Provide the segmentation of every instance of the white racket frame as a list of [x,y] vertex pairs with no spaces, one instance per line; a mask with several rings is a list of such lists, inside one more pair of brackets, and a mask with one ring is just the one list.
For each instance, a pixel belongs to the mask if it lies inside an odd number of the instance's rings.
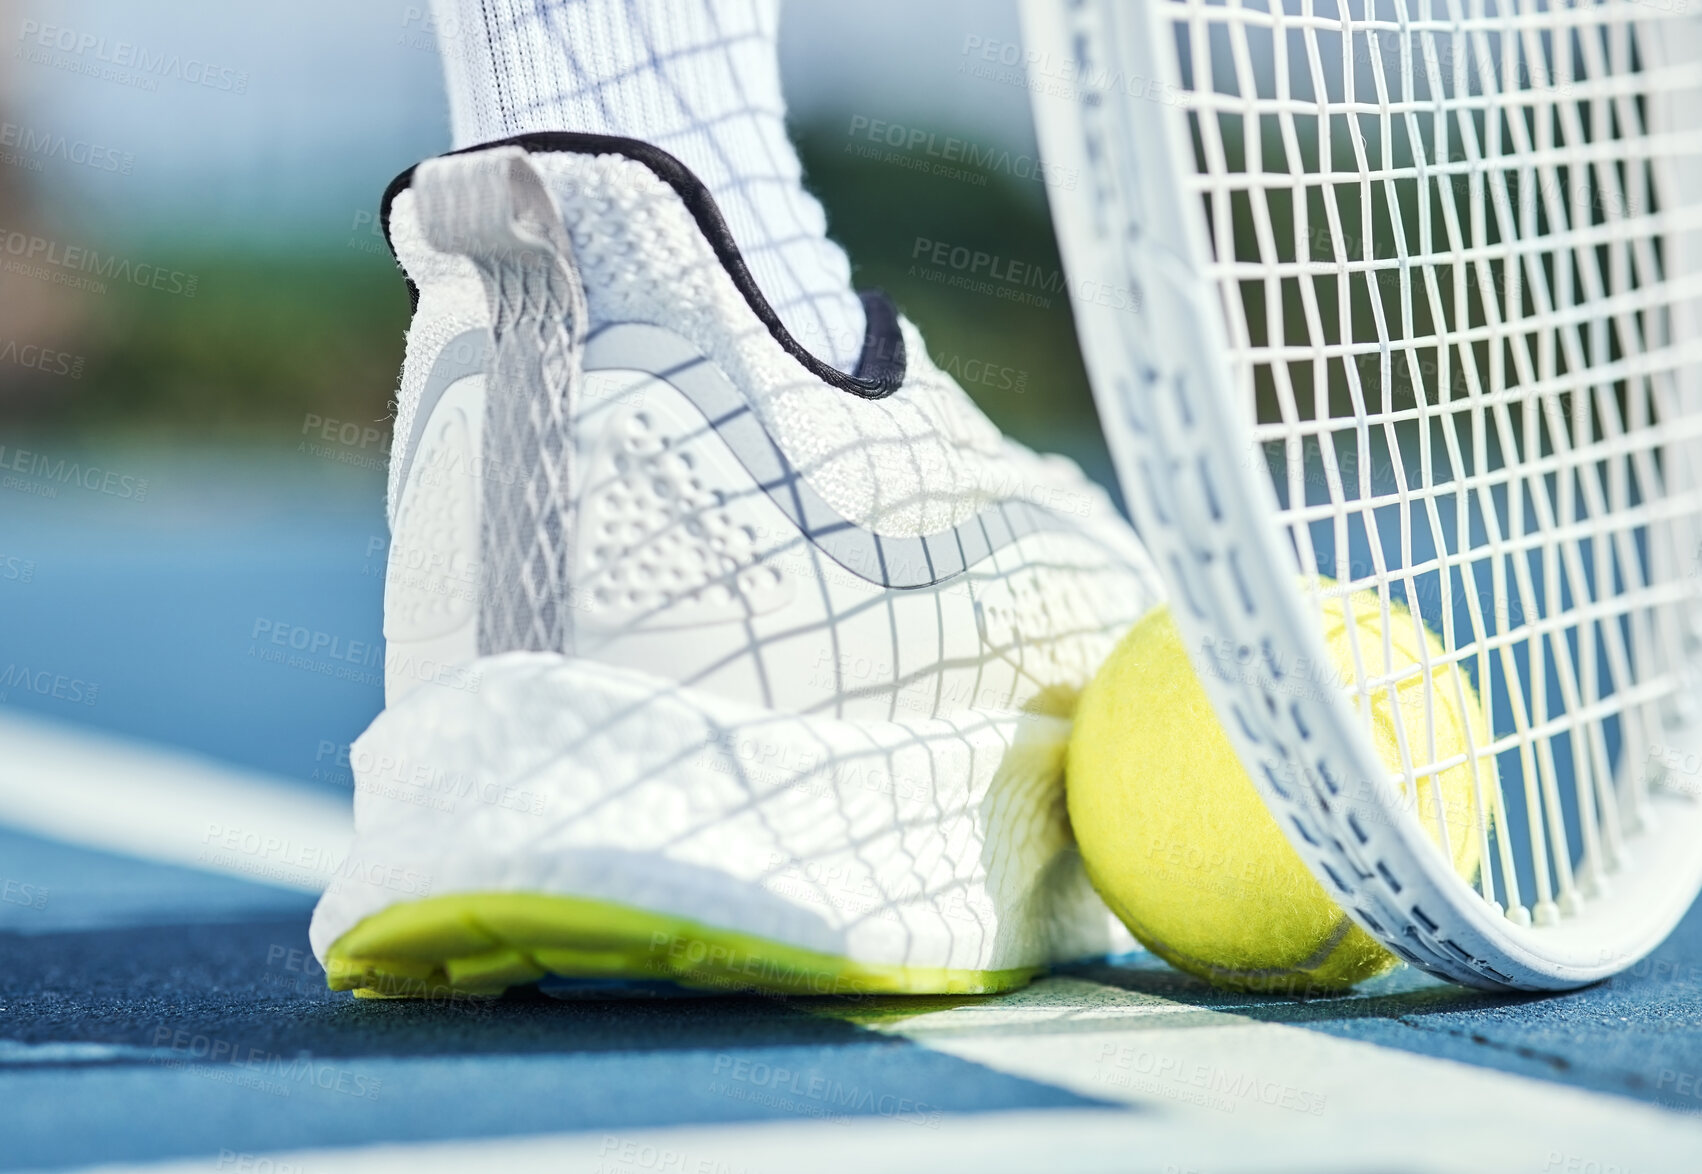
[[[1194,167],[1166,0],[1022,0],[1025,49],[1040,61],[1109,65],[1145,89],[1141,100],[1029,82],[1039,136],[1049,173],[1078,178],[1048,189],[1088,372],[1130,513],[1167,580],[1177,622],[1212,701],[1267,805],[1322,884],[1359,924],[1408,962],[1457,983],[1499,990],[1559,990],[1595,982],[1635,963],[1664,939],[1702,888],[1702,803],[1693,797],[1651,792],[1641,828],[1626,829],[1625,856],[1608,892],[1551,925],[1518,925],[1458,875],[1411,808],[1393,789],[1369,732],[1343,692],[1319,689],[1282,666],[1331,664],[1319,621],[1298,587],[1294,554],[1278,522],[1279,502],[1252,433],[1252,395],[1233,378],[1219,291],[1207,274],[1211,250],[1203,211],[1181,181]],[[1664,747],[1702,752],[1702,724],[1692,720],[1663,728]],[[1636,748],[1625,747],[1619,770],[1637,768]],[[1228,648],[1239,671],[1217,672]],[[1129,312],[1125,289],[1138,295],[1139,311]]]

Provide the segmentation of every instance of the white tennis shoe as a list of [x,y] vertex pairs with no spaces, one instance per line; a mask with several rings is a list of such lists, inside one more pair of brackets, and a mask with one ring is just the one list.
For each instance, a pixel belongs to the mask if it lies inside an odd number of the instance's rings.
[[355,745],[357,841],[350,861],[315,911],[311,940],[335,986],[364,993],[495,992],[518,982],[621,978],[794,991],[990,991],[1018,984],[1052,962],[1103,952],[1128,941],[1086,882],[1066,824],[1060,766],[1073,699],[1124,630],[1160,598],[1158,579],[1134,533],[1071,463],[1011,444],[928,359],[919,335],[880,294],[864,294],[869,329],[855,375],[824,366],[788,332],[755,286],[707,190],[674,158],[637,141],[553,133],[527,136],[431,160],[398,178],[385,198],[385,228],[417,299],[403,374],[390,481],[392,545],[385,600],[388,708]]

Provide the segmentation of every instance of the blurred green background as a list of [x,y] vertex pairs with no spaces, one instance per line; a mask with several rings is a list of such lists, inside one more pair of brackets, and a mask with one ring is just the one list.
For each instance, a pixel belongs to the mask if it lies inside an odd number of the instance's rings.
[[[149,242],[173,267],[199,278],[195,297],[165,296],[150,288],[110,282],[97,310],[70,315],[58,347],[87,361],[77,377],[21,366],[5,373],[11,423],[112,439],[140,435],[206,442],[257,441],[285,436],[309,413],[363,421],[387,419],[407,323],[407,297],[389,254],[363,221],[343,242],[261,243]],[[1036,441],[1081,441],[1071,433],[1092,425],[1092,410],[1065,292],[1044,293],[1061,267],[1041,185],[965,164],[966,178],[939,178],[896,163],[853,156],[844,126],[818,122],[796,135],[811,185],[827,208],[833,233],[852,256],[858,286],[884,288],[922,328],[935,361],[953,372],[1001,428]],[[1043,307],[941,286],[920,274],[942,268],[913,260],[919,238],[986,252],[1038,270]]]
[[[0,426],[10,435],[54,435],[102,445],[138,441],[245,446],[292,443],[308,414],[365,422],[387,420],[406,328],[406,295],[372,221],[377,199],[390,173],[448,145],[433,29],[422,5],[370,5],[358,19],[317,1],[242,22],[194,0],[172,0],[143,27],[142,42],[178,44],[247,78],[240,95],[161,83],[155,92],[99,81],[42,55],[12,59],[0,115],[27,149],[0,152],[0,226],[65,246],[101,249],[195,277],[192,298],[113,280],[98,294],[15,273],[0,274],[0,295],[31,313],[11,316],[16,340],[70,355],[72,363],[0,362]],[[974,76],[981,46],[1017,36],[1012,5],[878,3],[858,20],[798,2],[785,9],[784,60],[795,135],[809,180],[854,263],[858,285],[884,287],[922,328],[935,360],[954,373],[997,423],[1029,444],[1072,452],[1103,477],[1105,463],[1080,362],[1019,74]],[[1043,286],[1034,305],[940,284],[941,268],[912,260],[921,239],[985,252],[1021,266]],[[56,26],[122,39],[130,16],[115,3],[25,4],[6,15],[26,46]],[[102,146],[127,161],[123,173],[75,163],[55,142]]]

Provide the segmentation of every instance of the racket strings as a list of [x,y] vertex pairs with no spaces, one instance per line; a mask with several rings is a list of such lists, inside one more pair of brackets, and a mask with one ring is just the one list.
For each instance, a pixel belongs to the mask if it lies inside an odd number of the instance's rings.
[[[1318,614],[1375,590],[1382,648],[1347,624],[1358,708],[1369,725],[1374,698],[1422,710],[1413,729],[1398,719],[1396,784],[1408,798],[1427,787],[1437,840],[1452,856],[1440,778],[1463,758],[1443,744],[1450,714],[1481,706],[1483,740],[1464,722],[1481,893],[1516,919],[1551,923],[1603,890],[1646,812],[1650,774],[1637,759],[1660,754],[1663,713],[1682,696],[1702,497],[1693,459],[1702,421],[1686,371],[1702,360],[1702,340],[1687,326],[1702,295],[1702,274],[1676,261],[1674,240],[1702,229],[1702,194],[1672,183],[1672,161],[1702,157],[1702,128],[1662,114],[1698,102],[1702,65],[1662,62],[1647,50],[1664,17],[1646,5],[1472,0],[1176,0],[1172,17],[1194,156],[1193,187],[1204,209],[1235,375],[1243,387],[1258,460],[1269,467],[1300,568],[1329,577],[1313,589]],[[1400,603],[1441,636],[1442,656],[1416,631],[1399,642],[1417,649],[1418,667],[1393,672]]]

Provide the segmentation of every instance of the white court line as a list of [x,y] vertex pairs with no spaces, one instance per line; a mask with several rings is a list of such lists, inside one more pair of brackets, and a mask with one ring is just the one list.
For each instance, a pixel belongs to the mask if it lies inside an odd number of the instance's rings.
[[[1065,975],[1051,977],[995,999],[966,1003],[945,1009],[909,1011],[902,996],[859,1003],[839,1017],[868,1028],[915,1039],[988,1032],[996,1029],[1063,1030],[1112,1021],[1125,1025],[1139,1017],[1222,1014],[1271,1006],[1269,998],[1243,1003],[1219,1003],[1208,1007]],[[1381,1002],[1408,990],[1448,985],[1406,968],[1375,988],[1317,1001],[1312,1005],[1342,1008]]]
[[1404,1170],[1661,1172],[1692,1174],[1702,1169],[1702,1122],[1627,1099],[1190,1005],[1073,978],[1043,979],[1011,998],[1027,1012],[1009,1021],[1035,1023],[1050,1008],[1057,1031],[977,1031],[983,1017],[967,1006],[863,1025],[990,1068],[1094,1097],[1159,1111],[1195,1138],[1192,1161],[1199,1169],[1302,1170],[1331,1151],[1354,1153],[1362,1165]]
[[[1565,1098],[1549,1106],[1554,1119],[1535,1133],[1531,1121],[1504,1121],[1500,1129],[1456,1128],[1458,1122],[1430,1117],[1421,1098],[1391,1131],[1383,1118],[1312,1137],[1246,1122],[1210,1127],[1160,1107],[1146,1113],[1085,1109],[1012,1111],[944,1117],[936,1129],[882,1117],[852,1119],[844,1124],[777,1121],[650,1130],[615,1130],[550,1136],[252,1153],[227,1151],[197,1161],[91,1167],[92,1171],[161,1174],[243,1171],[262,1174],[464,1174],[470,1170],[536,1171],[557,1174],[881,1174],[993,1174],[1055,1171],[1081,1174],[1560,1174],[1585,1171],[1630,1174],[1695,1174],[1695,1150],[1653,1111],[1619,1118],[1620,1135],[1581,1130],[1565,1116],[1572,1107]],[[1478,1121],[1499,1121],[1497,1101],[1479,1105]],[[1413,1090],[1389,1089],[1394,1101]]]
[[[887,1020],[877,1029],[1003,1072],[1127,1105],[1127,1109],[1030,1110],[917,1118],[869,1116],[829,1121],[797,1120],[251,1154],[227,1151],[204,1160],[99,1170],[250,1171],[259,1174],[463,1174],[470,1169],[535,1170],[561,1174],[762,1174],[806,1169],[816,1174],[916,1171],[974,1174],[1043,1170],[1169,1174],[1363,1174],[1388,1171],[1459,1174],[1693,1174],[1702,1167],[1702,1124],[1638,1102],[1227,1014],[1072,978],[1054,978],[1009,997]],[[1056,1031],[1033,1030],[1050,1011]],[[1013,1016],[995,1023],[999,1007]]]
[[48,838],[150,860],[192,867],[286,888],[315,892],[324,888],[347,853],[352,833],[351,801],[183,752],[73,727],[0,712],[0,823]]

